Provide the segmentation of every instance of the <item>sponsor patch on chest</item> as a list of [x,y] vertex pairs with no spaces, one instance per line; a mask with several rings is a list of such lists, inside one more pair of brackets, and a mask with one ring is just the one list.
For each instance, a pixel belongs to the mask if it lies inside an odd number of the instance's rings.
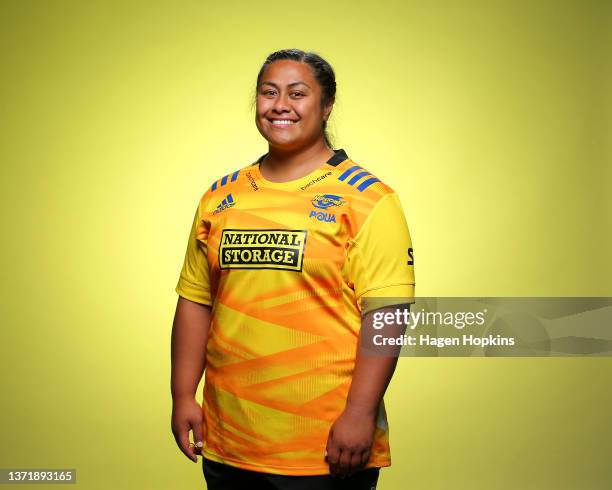
[[219,265],[221,269],[275,269],[297,271],[301,271],[303,262],[304,250],[307,234],[307,230],[249,229],[224,229],[222,233],[219,249]]

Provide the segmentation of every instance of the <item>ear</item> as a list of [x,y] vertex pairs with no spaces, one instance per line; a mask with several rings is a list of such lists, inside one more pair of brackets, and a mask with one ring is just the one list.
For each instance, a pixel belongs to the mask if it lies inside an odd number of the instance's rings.
[[335,100],[336,99],[332,99],[330,103],[325,107],[324,112],[324,120],[327,121],[332,111]]

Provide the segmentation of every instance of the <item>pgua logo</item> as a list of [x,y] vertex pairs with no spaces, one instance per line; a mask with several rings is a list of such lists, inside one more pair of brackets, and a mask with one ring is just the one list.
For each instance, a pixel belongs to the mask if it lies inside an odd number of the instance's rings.
[[309,218],[316,219],[319,221],[328,222],[336,222],[336,218],[335,214],[331,213],[318,212],[314,210],[312,210],[309,215]]
[[340,196],[336,195],[328,194],[323,194],[321,195],[316,195],[311,201],[312,205],[317,208],[322,209],[327,209],[333,206],[340,206],[346,203],[342,200]]

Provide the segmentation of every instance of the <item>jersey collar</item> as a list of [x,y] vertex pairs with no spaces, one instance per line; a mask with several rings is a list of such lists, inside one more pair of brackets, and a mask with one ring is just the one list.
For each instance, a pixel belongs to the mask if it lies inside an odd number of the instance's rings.
[[[326,162],[328,164],[335,167],[349,158],[345,150],[343,149],[334,149],[334,155],[329,158]],[[261,155],[253,165],[260,164],[267,154],[266,152],[265,154]]]

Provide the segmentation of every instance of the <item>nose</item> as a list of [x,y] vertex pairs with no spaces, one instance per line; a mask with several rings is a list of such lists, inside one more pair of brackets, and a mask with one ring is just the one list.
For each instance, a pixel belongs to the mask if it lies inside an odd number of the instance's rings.
[[288,112],[290,111],[290,107],[287,96],[280,94],[276,99],[274,103],[273,108],[274,111],[279,113],[284,112]]

